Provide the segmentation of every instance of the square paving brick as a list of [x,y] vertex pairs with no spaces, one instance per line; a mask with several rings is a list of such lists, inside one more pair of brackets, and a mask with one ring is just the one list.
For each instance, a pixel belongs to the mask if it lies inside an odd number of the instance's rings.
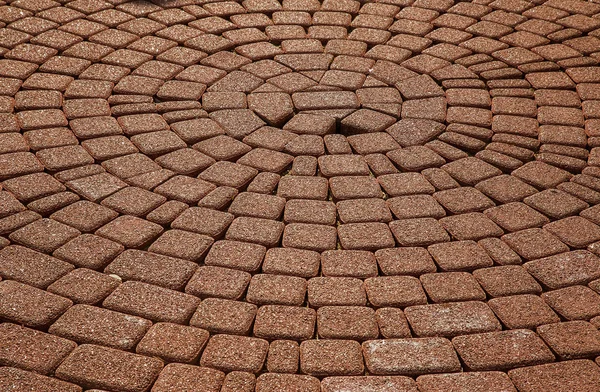
[[333,202],[317,200],[312,200],[292,199],[285,204],[284,221],[287,223],[304,223],[326,225],[335,225],[337,217],[336,212],[336,206]]
[[343,176],[337,177],[337,176],[329,179],[329,184],[333,198],[336,200],[341,200],[363,198],[382,198],[382,192],[376,179],[368,176]]
[[425,248],[415,247],[401,247],[397,248],[377,250],[375,254],[379,267],[384,275],[414,275],[418,276],[425,273],[435,272],[436,268],[435,264],[431,256]]
[[555,357],[550,350],[534,332],[529,330],[520,329],[514,330],[454,337],[452,343],[467,367],[472,370],[500,370],[523,366],[536,365],[554,361]]
[[200,361],[200,365],[214,368],[225,372],[236,371],[245,371],[253,373],[258,373],[261,369],[266,358],[269,345],[267,341],[261,339],[241,336],[221,335],[217,335],[211,337],[203,353]]
[[77,268],[48,286],[47,290],[52,293],[62,296],[71,300],[75,303],[89,304],[92,305],[100,302],[119,286],[120,280],[108,275],[84,268]]
[[536,161],[525,164],[511,173],[525,182],[538,188],[545,189],[552,188],[561,183],[567,181],[572,177],[571,174],[563,170],[539,161]]
[[175,229],[185,230],[210,236],[214,238],[222,236],[227,228],[234,219],[233,215],[228,213],[201,207],[193,207],[186,210],[172,222],[171,227]]
[[416,277],[402,276],[384,276],[365,279],[364,283],[370,304],[377,307],[391,306],[396,307],[404,307],[414,305],[427,303],[427,298],[419,281]]
[[151,252],[173,257],[180,258],[196,262],[201,261],[208,251],[214,241],[211,237],[182,230],[173,229],[166,231],[147,249]]
[[472,301],[467,302],[460,302],[441,304],[411,306],[406,308],[404,312],[416,336],[422,337],[435,336],[439,336],[450,337],[460,335],[465,335],[474,333],[491,332],[501,330],[501,326],[494,314],[486,304],[482,302]]
[[246,296],[247,301],[258,305],[273,304],[301,306],[304,302],[307,288],[307,284],[305,279],[298,277],[281,275],[265,274],[256,274],[251,279]]
[[103,268],[108,264],[120,253],[124,250],[124,246],[116,242],[91,234],[83,234],[67,243],[53,252],[53,256],[61,259],[73,264],[78,267],[88,268],[96,270]]
[[286,175],[281,177],[278,187],[277,192],[278,195],[287,199],[307,199],[326,200],[328,195],[328,183],[327,179],[320,177],[294,176]]
[[2,367],[0,370],[0,388],[8,390],[8,388],[15,388],[25,390],[29,389],[30,390],[54,392],[54,391],[69,392],[81,392],[82,388],[74,384],[66,382],[60,380],[35,373],[11,367]]
[[153,325],[136,347],[136,353],[152,356],[156,356],[170,362],[177,362],[190,363],[198,359],[201,351],[204,347],[209,337],[208,331],[197,328],[168,323],[158,323]]
[[317,315],[315,310],[307,307],[276,305],[266,305],[260,307],[256,315],[256,320],[254,324],[254,335],[266,339],[287,339],[300,341],[312,338],[314,334]]
[[51,253],[58,248],[74,238],[81,234],[78,230],[66,225],[51,219],[39,219],[15,231],[8,236],[13,241],[45,253]]
[[42,290],[28,285],[9,280],[2,280],[0,286],[0,317],[32,328],[41,328],[49,325],[70,307],[74,304],[68,299]]
[[556,219],[561,219],[578,213],[589,207],[587,203],[563,191],[555,189],[549,189],[523,199],[524,203],[550,217]]
[[357,250],[327,250],[321,254],[322,275],[327,276],[334,276],[363,278],[372,277],[377,275],[377,266],[375,257],[372,252]]
[[45,289],[52,283],[73,270],[73,265],[58,259],[30,249],[17,245],[9,245],[0,250],[0,274],[5,279],[10,279],[33,286],[38,288]]
[[204,367],[195,366],[187,364],[173,363],[164,366],[152,388],[154,392],[165,392],[180,391],[190,389],[204,390],[208,392],[219,392],[225,378],[225,374],[220,371]]
[[431,300],[436,303],[467,301],[482,301],[486,299],[486,295],[480,285],[470,273],[464,272],[444,272],[440,273],[421,274],[420,279],[424,289]]
[[321,388],[320,383],[318,378],[306,375],[285,374],[267,373],[258,377],[256,381],[256,392],[271,392],[287,390],[300,390],[308,392],[320,392]]
[[437,243],[450,241],[450,238],[448,234],[436,220],[432,218],[417,218],[413,219],[407,219],[390,222],[389,226],[396,239],[401,246],[407,246],[411,247],[416,246],[426,246]]
[[185,292],[203,298],[212,297],[236,300],[241,298],[246,289],[252,276],[247,272],[238,270],[213,266],[200,266],[185,287]]
[[597,366],[593,361],[587,360],[573,360],[535,366],[526,367],[510,370],[508,374],[514,384],[520,391],[525,392],[543,391],[554,392],[567,392],[573,390],[584,392],[591,392],[595,390],[600,380],[600,372]]
[[558,323],[539,326],[536,331],[561,359],[573,359],[597,356],[600,351],[600,333],[595,326],[585,321],[569,321],[571,322]]
[[317,328],[319,337],[326,339],[350,339],[360,341],[377,338],[379,334],[378,326],[376,320],[375,312],[372,308],[355,306],[325,306],[318,309],[317,314]]
[[201,179],[192,178],[187,176],[179,175],[168,180],[154,189],[154,192],[164,196],[170,199],[174,199],[186,203],[191,204],[196,203],[216,188],[215,185]]
[[54,213],[49,217],[54,220],[66,224],[82,232],[91,232],[109,222],[117,217],[118,213],[106,207],[88,201],[83,200],[74,203]]
[[200,174],[199,178],[218,185],[234,187],[235,188],[241,188],[246,185],[258,174],[258,170],[252,167],[246,165],[224,161],[218,161]]
[[488,303],[490,307],[502,322],[508,329],[532,329],[540,325],[560,322],[559,317],[552,310],[539,296],[530,294],[517,295],[491,299]]
[[216,266],[237,269],[244,271],[252,272],[259,269],[266,252],[266,248],[262,245],[236,241],[227,240],[217,241],[211,248],[205,259],[206,266]]
[[[109,348],[85,344],[77,347],[61,364],[56,372],[56,377],[79,384],[87,388],[120,389],[135,392],[141,392],[147,390],[155,380],[164,366],[161,360]],[[83,362],[87,366],[80,366]]]
[[321,257],[318,252],[304,249],[282,248],[270,248],[266,253],[262,268],[263,273],[298,276],[306,278],[314,277],[318,274]]
[[282,243],[283,247],[296,248],[318,251],[322,251],[335,249],[337,245],[337,232],[336,228],[331,226],[297,223],[292,223],[285,226]]
[[461,187],[458,188],[440,191],[435,193],[433,196],[436,200],[439,203],[449,211],[455,214],[459,214],[482,211],[495,206],[495,203],[481,192],[474,188],[468,187]]
[[163,231],[162,227],[154,223],[129,215],[122,215],[109,223],[96,230],[95,234],[120,243],[127,247],[134,248],[141,247],[148,243],[160,235]]
[[519,202],[512,202],[509,203],[490,208],[484,211],[484,214],[505,230],[509,232],[513,232],[531,228],[540,227],[549,222],[548,218],[527,205]]
[[151,211],[159,206],[166,201],[166,197],[154,193],[137,187],[127,187],[104,199],[101,203],[102,205],[122,214],[141,217],[146,215]]
[[493,267],[480,269],[473,271],[473,275],[486,292],[492,297],[501,297],[510,295],[527,294],[540,294],[542,289],[538,282],[522,266],[512,265],[504,265]]
[[308,301],[313,307],[342,305],[366,306],[366,294],[363,283],[360,279],[355,278],[337,277],[316,277],[308,280]]
[[397,308],[380,308],[376,310],[376,319],[382,336],[388,339],[397,338],[411,338],[411,331],[403,311]]
[[584,286],[572,286],[547,292],[541,295],[543,300],[559,314],[568,320],[588,320],[600,314],[600,296],[594,291],[588,287]]
[[392,197],[386,201],[392,213],[399,219],[424,218],[430,217],[433,218],[441,218],[445,216],[446,212],[442,206],[430,195],[410,195],[406,196]]
[[274,373],[297,373],[299,362],[299,345],[297,342],[289,340],[276,340],[270,343],[267,361],[267,371]]
[[329,376],[336,375],[362,375],[364,368],[360,344],[358,342],[350,340],[332,340],[325,339],[321,340],[307,340],[302,342],[300,346],[300,360],[302,373],[313,375]]
[[474,212],[470,213],[450,216],[440,219],[439,222],[444,229],[448,231],[453,238],[460,241],[469,240],[473,240],[477,241],[489,237],[500,237],[503,233],[502,229],[491,220],[481,213]]
[[149,320],[105,309],[87,305],[75,305],[67,310],[59,319],[50,326],[49,332],[55,335],[72,340],[80,344],[89,343],[125,350],[132,350],[152,325]]
[[197,264],[190,261],[149,252],[133,249],[127,249],[118,256],[104,269],[104,273],[116,275],[125,280],[133,280],[148,283],[175,290],[182,290],[197,268]]
[[326,177],[345,176],[368,176],[370,172],[367,164],[362,156],[354,155],[330,155],[318,157],[318,160],[320,172]]
[[343,249],[370,250],[375,251],[375,250],[394,247],[395,242],[389,227],[384,223],[349,223],[338,226],[338,235]]
[[122,284],[105,299],[102,304],[105,308],[146,318],[156,322],[160,321],[184,324],[189,320],[201,300],[190,295],[161,287],[141,282],[129,281]]
[[322,380],[321,386],[323,392],[330,392],[371,390],[375,392],[383,392],[387,388],[399,392],[416,392],[416,383],[411,378],[400,376],[334,376],[332,377],[327,377]]
[[537,259],[569,251],[568,246],[563,243],[556,237],[547,231],[537,228],[533,228],[507,234],[501,237],[502,241],[506,242],[511,248],[524,258],[528,260]]
[[457,390],[455,391],[468,392],[484,391],[493,392],[515,392],[516,390],[506,373],[493,371],[489,372],[469,372],[449,374],[433,375],[422,375],[417,378],[417,384],[420,390],[424,392],[439,392]]
[[206,298],[200,305],[192,317],[190,325],[201,328],[213,333],[222,333],[240,335],[248,335],[258,307],[252,304],[244,302],[213,298]]
[[443,271],[450,271],[469,270],[478,268],[489,267],[493,265],[493,261],[487,254],[478,244],[471,240],[465,241],[457,241],[435,244],[428,247],[429,252]]
[[582,250],[568,252],[528,262],[524,264],[525,269],[543,284],[551,289],[555,289],[568,286],[580,284],[586,284],[600,276],[600,259],[592,253]]
[[571,216],[548,224],[544,226],[544,229],[555,235],[563,242],[573,248],[584,248],[588,245],[600,239],[600,227],[585,218],[578,216]]
[[456,372],[462,368],[450,341],[444,338],[435,337],[431,338],[393,339],[367,341],[362,344],[366,366],[370,373],[377,375],[407,375],[412,376],[429,373]]
[[245,216],[268,219],[278,219],[283,211],[285,204],[285,199],[277,196],[260,194],[249,192],[242,192],[236,196],[228,210],[231,213],[237,216]]
[[0,363],[4,366],[14,366],[29,371],[33,371],[40,374],[48,375],[52,373],[60,363],[77,346],[74,342],[42,332],[17,325],[9,323],[0,323],[1,339],[2,343],[0,351]]
[[417,194],[432,194],[436,191],[432,184],[420,173],[395,173],[393,174],[388,174],[380,176],[377,179],[380,184],[388,195],[393,197],[398,196]]

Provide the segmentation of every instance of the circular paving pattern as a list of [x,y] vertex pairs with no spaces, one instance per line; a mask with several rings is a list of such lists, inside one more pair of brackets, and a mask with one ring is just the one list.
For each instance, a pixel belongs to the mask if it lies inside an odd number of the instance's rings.
[[242,1],[186,0],[5,0],[0,8],[0,391],[225,392],[598,392],[600,375],[600,206],[600,1],[573,0],[378,0],[246,0]]

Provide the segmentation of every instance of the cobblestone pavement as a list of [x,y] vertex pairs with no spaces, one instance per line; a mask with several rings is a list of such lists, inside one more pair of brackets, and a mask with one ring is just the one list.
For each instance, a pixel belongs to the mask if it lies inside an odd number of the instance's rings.
[[596,392],[600,390],[600,66],[600,0],[380,0],[252,0],[236,1],[192,0],[0,0],[0,391],[71,392],[81,391],[142,392]]

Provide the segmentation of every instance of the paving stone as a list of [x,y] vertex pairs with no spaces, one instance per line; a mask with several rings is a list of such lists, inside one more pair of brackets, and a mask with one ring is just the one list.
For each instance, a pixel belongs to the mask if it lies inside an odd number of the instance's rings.
[[174,323],[183,324],[187,322],[201,301],[196,297],[172,290],[142,282],[130,281],[122,284],[103,301],[103,307],[113,310],[130,314],[156,321],[172,322]]
[[63,391],[68,392],[80,392],[83,390],[77,385],[35,373],[7,366],[0,369],[0,387],[5,388],[19,388],[25,390],[29,389],[47,392]]
[[363,343],[363,352],[367,369],[374,375],[416,375],[441,372],[452,372],[460,370],[460,363],[450,341],[444,338],[436,337],[432,338],[397,339],[379,340],[372,340]]
[[432,273],[420,275],[420,279],[423,287],[433,302],[438,303],[466,301],[483,301],[487,296],[479,284],[471,274],[466,272],[443,272],[441,273]]
[[202,388],[208,391],[219,391],[222,384],[225,378],[225,374],[220,371],[208,368],[185,364],[176,363],[172,363],[165,366],[158,376],[154,384],[153,389],[157,392],[167,392],[177,390],[183,390],[187,388]]
[[324,339],[322,340],[307,340],[301,343],[300,348],[300,361],[302,373],[316,375],[361,375],[364,369],[360,344],[358,342],[349,340],[332,340]]
[[[85,344],[77,347],[61,364],[56,372],[57,377],[80,384],[87,388],[101,388],[120,389],[130,391],[144,391],[154,382],[163,367],[163,362],[157,359],[99,346]],[[125,370],[119,371],[123,365]],[[87,366],[80,366],[84,362]]]
[[484,390],[492,392],[514,392],[515,390],[510,378],[505,373],[493,371],[488,372],[475,372],[453,373],[437,375],[422,375],[417,378],[417,384],[420,390],[424,392],[438,392],[455,389],[459,391],[472,392],[479,390]]
[[116,279],[115,277],[84,268],[77,268],[48,286],[47,290],[52,293],[62,296],[71,300],[76,303],[95,305],[105,299],[111,292],[119,286],[120,280]]
[[249,332],[256,313],[256,306],[248,303],[223,299],[211,298],[206,298],[200,305],[192,317],[190,325],[201,328],[213,333],[223,333],[241,335],[247,334]]
[[68,299],[25,284],[9,280],[4,280],[0,282],[0,292],[3,294],[0,303],[0,316],[4,319],[15,322],[28,327],[36,328],[40,328],[48,326],[70,307],[74,304]]
[[304,307],[277,305],[265,305],[260,307],[256,315],[256,320],[254,326],[254,335],[258,337],[270,339],[276,339],[305,340],[313,337],[317,315],[314,309]]
[[56,368],[75,348],[76,344],[72,341],[18,325],[9,323],[2,323],[0,327],[2,331],[2,348],[0,351],[0,362],[4,366],[8,366],[17,367],[23,370],[35,372],[44,375],[50,375]]
[[462,336],[456,337],[451,341],[468,368],[474,370],[498,370],[516,367],[541,364],[554,361],[554,355],[539,337],[530,330],[519,329],[514,330]]
[[268,347],[268,342],[261,339],[240,336],[220,335],[216,335],[210,339],[202,355],[200,362],[201,366],[207,366],[225,371],[246,371],[254,373],[258,373],[262,367],[267,355]]
[[96,344],[123,350],[132,350],[152,325],[150,321],[142,318],[88,305],[78,304],[70,308],[55,322],[49,328],[49,333],[80,343]]
[[125,281],[132,280],[148,283],[175,290],[179,290],[183,288],[195,271],[197,266],[194,262],[144,251],[132,249],[127,249],[113,260],[104,270],[105,273],[116,275]]
[[542,297],[546,303],[552,307],[555,311],[568,320],[590,319],[598,314],[600,307],[600,303],[598,295],[591,288],[584,286],[572,286],[548,292],[542,294]]
[[556,314],[552,310],[539,296],[530,294],[525,294],[491,299],[488,303],[490,307],[496,314],[505,326],[510,329],[514,329],[527,328],[532,329],[539,325],[559,322],[560,320]]
[[541,365],[526,367],[510,370],[508,374],[515,386],[525,392],[532,392],[539,389],[555,392],[561,392],[569,390],[569,388],[575,388],[582,391],[592,391],[595,386],[600,379],[600,374],[596,365],[591,360],[573,360]]
[[539,281],[546,286],[553,289],[579,284],[586,284],[595,279],[600,272],[598,263],[600,260],[594,255],[587,251],[579,250],[547,257],[525,263],[524,268]]
[[0,250],[0,273],[4,279],[10,279],[39,288],[44,289],[57,280],[73,270],[73,265],[58,259],[19,245],[9,245]]

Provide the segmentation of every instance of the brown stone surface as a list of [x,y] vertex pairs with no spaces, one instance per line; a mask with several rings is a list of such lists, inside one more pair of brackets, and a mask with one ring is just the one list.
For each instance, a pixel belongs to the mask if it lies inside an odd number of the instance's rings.
[[[0,320],[73,340],[77,347],[60,372],[39,372],[18,363],[0,363],[0,389],[48,391],[138,391],[282,392],[384,391],[597,392],[599,364],[578,359],[595,359],[600,312],[600,67],[600,4],[581,0],[386,0],[248,0],[242,1],[156,0],[0,1]],[[13,340],[11,352],[30,354],[22,339]],[[163,369],[152,356],[171,364]]]

